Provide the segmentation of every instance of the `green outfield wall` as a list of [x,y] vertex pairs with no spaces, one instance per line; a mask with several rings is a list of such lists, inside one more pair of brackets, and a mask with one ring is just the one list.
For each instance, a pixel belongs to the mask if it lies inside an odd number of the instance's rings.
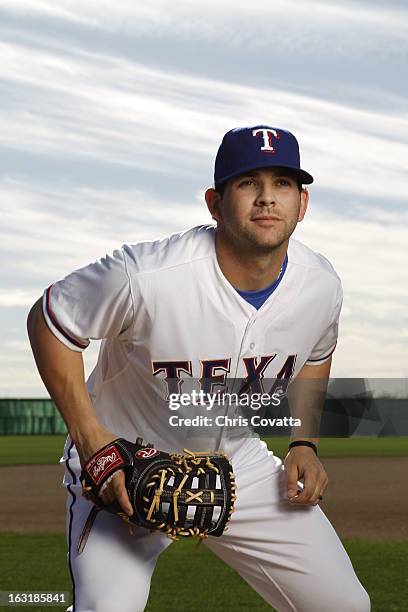
[[51,399],[0,399],[0,435],[64,434],[67,432],[65,424],[54,403]]
[[[320,425],[320,437],[350,438],[354,436],[389,437],[408,436],[408,400],[404,399],[384,397],[380,398],[365,397],[361,398],[326,399]],[[67,432],[65,425],[53,401],[49,398],[15,399],[5,398],[0,400],[0,435],[14,435],[63,434]],[[291,432],[290,426],[284,427],[259,426],[253,430],[263,436],[289,436]],[[279,418],[291,414],[286,403],[282,402],[279,408],[269,407],[261,416]]]

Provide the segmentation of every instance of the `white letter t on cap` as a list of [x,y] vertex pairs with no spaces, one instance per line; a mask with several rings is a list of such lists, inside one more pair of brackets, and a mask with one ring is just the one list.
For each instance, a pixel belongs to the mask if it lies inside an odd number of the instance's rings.
[[257,137],[261,133],[263,137],[263,146],[261,147],[261,151],[267,151],[272,153],[276,152],[272,145],[272,135],[278,138],[278,133],[274,130],[264,128],[262,129],[257,129],[252,131],[252,136]]

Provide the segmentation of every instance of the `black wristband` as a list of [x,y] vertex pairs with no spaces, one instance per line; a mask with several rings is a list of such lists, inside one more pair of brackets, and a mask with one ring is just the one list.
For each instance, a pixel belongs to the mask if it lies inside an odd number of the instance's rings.
[[301,446],[307,446],[313,449],[317,456],[317,446],[313,443],[309,441],[304,440],[300,440],[298,441],[294,441],[289,444],[289,451],[292,447]]

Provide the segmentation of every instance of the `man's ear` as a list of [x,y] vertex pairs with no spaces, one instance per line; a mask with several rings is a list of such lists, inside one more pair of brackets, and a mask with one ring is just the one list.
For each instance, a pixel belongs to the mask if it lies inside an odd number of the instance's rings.
[[208,188],[205,193],[205,200],[209,211],[213,219],[217,221],[221,221],[220,210],[220,204],[222,199],[220,194],[213,188]]
[[303,220],[304,216],[305,216],[308,205],[309,199],[309,193],[306,188],[302,188],[300,195],[301,200],[298,220],[299,222]]

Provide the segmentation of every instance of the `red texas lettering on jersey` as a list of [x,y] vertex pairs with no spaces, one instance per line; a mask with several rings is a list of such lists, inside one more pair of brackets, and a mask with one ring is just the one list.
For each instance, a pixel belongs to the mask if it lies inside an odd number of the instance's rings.
[[[267,392],[271,395],[276,392],[285,393],[290,380],[294,372],[297,355],[289,355],[277,375],[270,373],[268,378],[274,381],[270,390],[265,391],[264,380],[266,370],[276,357],[275,354],[259,357],[253,357],[243,358],[246,373],[239,393],[263,393]],[[166,384],[168,397],[172,394],[180,394],[183,381],[182,372],[192,378],[192,361],[152,361],[152,372],[154,376],[162,375]],[[218,388],[226,387],[227,375],[230,371],[231,358],[210,360],[200,360],[201,368],[201,376],[199,380],[201,390],[207,393],[212,393]]]

